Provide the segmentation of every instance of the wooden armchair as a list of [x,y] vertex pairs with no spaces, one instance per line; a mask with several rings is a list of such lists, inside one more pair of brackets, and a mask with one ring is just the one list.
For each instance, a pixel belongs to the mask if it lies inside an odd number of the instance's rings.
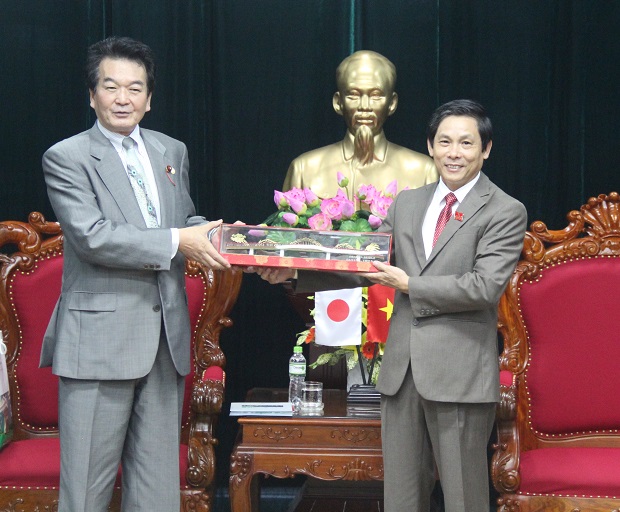
[[[37,212],[30,214],[28,223],[14,221],[0,222],[0,270],[0,326],[8,349],[7,360],[15,432],[13,440],[0,451],[0,512],[57,511],[60,461],[57,406],[58,398],[57,379],[49,368],[39,369],[38,362],[43,335],[60,291],[62,268],[63,235],[58,223],[47,221]],[[227,316],[235,303],[243,275],[237,271],[211,272],[193,261],[186,264],[186,285],[192,325],[193,371],[186,379],[185,401],[180,455],[181,471],[181,511],[208,512],[212,510],[215,465],[214,446],[217,442],[214,436],[214,429],[223,403],[225,358],[219,346],[219,336],[222,329],[233,324]],[[118,510],[120,503],[120,487],[115,490],[111,510]],[[9,254],[5,252],[9,249],[17,249]]]
[[498,512],[532,511],[559,512],[599,511],[616,512],[620,509],[620,232],[620,195],[616,192],[590,199],[579,211],[568,213],[568,225],[564,230],[551,231],[541,222],[532,223],[525,239],[522,258],[500,303],[499,328],[504,341],[504,349],[500,358],[501,380],[501,402],[498,408],[498,441],[493,455],[491,471],[494,485],[499,493]]

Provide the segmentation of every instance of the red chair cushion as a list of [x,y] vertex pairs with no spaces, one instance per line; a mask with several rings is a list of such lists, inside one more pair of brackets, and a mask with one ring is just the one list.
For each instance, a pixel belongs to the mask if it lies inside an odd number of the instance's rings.
[[60,447],[58,438],[42,438],[36,439],[13,441],[6,446],[0,453],[0,487],[14,486],[18,488],[28,487],[33,488],[58,488],[60,468]]
[[620,448],[543,448],[521,453],[520,464],[521,481],[519,493],[529,495],[563,495],[583,497],[597,497],[620,498]]
[[19,401],[12,406],[19,408],[14,420],[37,429],[56,429],[58,422],[58,378],[51,373],[51,368],[38,369],[43,336],[60,293],[62,270],[62,256],[39,260],[36,270],[25,273],[16,271],[9,286],[14,307],[18,317],[22,343],[19,348],[19,358],[15,368],[16,378],[19,391]]
[[[616,259],[595,258],[588,260],[576,260],[545,269],[539,281],[522,283],[520,294],[521,313],[526,325],[530,344],[529,365],[526,375],[526,381],[530,402],[530,418],[533,429],[544,435],[557,435],[598,430],[615,430],[620,424],[620,408],[610,406],[610,397],[616,396],[620,390],[620,374],[617,370],[620,357],[620,331],[616,328],[617,306],[620,302],[620,276]],[[557,297],[562,297],[560,304]]]
[[[60,463],[60,444],[58,438],[40,438],[27,440],[11,441],[0,453],[0,488],[11,487],[19,488],[58,489],[59,485]],[[181,444],[179,453],[180,459],[180,488],[190,488],[185,479],[185,475],[188,465],[188,445]],[[120,468],[116,486],[120,486]]]
[[203,380],[211,380],[215,381],[224,382],[225,377],[224,376],[224,372],[222,368],[218,366],[211,366],[206,369],[203,376]]

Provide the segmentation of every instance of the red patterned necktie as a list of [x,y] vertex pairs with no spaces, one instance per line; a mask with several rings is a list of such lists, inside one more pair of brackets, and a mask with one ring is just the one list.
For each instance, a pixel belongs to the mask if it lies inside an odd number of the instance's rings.
[[448,222],[452,216],[452,207],[457,201],[457,197],[451,192],[445,196],[445,205],[439,214],[437,222],[433,239],[433,247],[434,247],[441,233]]

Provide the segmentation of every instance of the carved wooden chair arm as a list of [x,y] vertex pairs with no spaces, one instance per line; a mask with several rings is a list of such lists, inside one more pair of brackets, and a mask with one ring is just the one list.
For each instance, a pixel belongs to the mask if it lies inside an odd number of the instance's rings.
[[520,486],[519,465],[519,441],[516,422],[517,412],[517,395],[516,376],[507,370],[501,370],[500,400],[498,404],[496,417],[498,442],[494,446],[494,452],[491,465],[492,478],[494,486],[499,493],[515,492]]
[[190,428],[188,447],[188,468],[186,474],[187,481],[194,487],[207,488],[213,484],[215,473],[215,455],[214,450],[217,443],[214,432],[217,424],[217,420],[222,408],[224,396],[224,380],[217,380],[205,379],[194,383],[191,399],[192,420]]

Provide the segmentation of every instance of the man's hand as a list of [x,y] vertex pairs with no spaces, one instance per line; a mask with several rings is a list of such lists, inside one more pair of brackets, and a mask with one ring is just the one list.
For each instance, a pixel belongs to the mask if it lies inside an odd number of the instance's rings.
[[263,279],[272,284],[279,284],[295,277],[296,272],[295,269],[288,268],[264,267],[246,267],[243,272],[252,273],[256,273]]
[[380,262],[376,261],[372,263],[378,271],[378,272],[367,273],[359,274],[376,284],[381,284],[395,289],[408,295],[409,287],[408,289],[409,277],[403,270],[398,267],[393,266]]
[[[220,254],[216,248],[219,244],[219,239],[221,231],[218,227],[222,224],[222,220],[207,223],[202,225],[179,229],[179,250],[189,259],[194,260],[214,270],[222,270],[230,268],[230,263]],[[208,234],[213,228],[218,228],[211,241],[209,241]]]

